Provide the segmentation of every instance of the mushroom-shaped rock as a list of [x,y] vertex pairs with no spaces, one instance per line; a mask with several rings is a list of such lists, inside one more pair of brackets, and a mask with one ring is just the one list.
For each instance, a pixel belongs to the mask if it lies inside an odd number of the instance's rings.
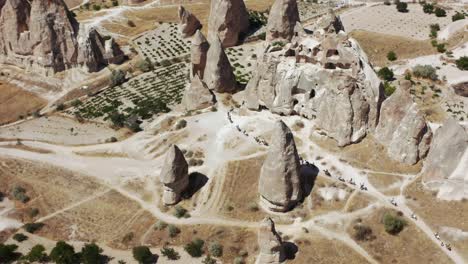
[[225,47],[230,47],[236,45],[242,35],[248,32],[249,26],[249,16],[243,0],[212,0],[209,20],[208,25],[208,38],[210,42],[219,37],[224,48]]
[[207,61],[204,75],[204,79],[209,88],[217,92],[223,93],[230,92],[234,92],[237,88],[236,82],[232,67],[218,37],[216,37],[210,42],[210,46],[207,55]]
[[282,240],[275,228],[275,224],[271,218],[265,218],[262,222],[258,231],[258,236],[259,254],[256,260],[255,264],[278,264],[285,259],[284,247],[282,243]]
[[300,176],[300,168],[299,157],[292,132],[290,130],[283,121],[277,121],[274,126],[270,148],[266,158],[261,169],[259,182],[260,204],[266,209],[277,212],[284,212],[289,210],[297,204],[302,197],[302,190]]
[[182,6],[179,6],[178,13],[180,22],[179,29],[181,33],[183,38],[189,37],[193,35],[194,35],[197,30],[201,29],[202,26],[200,22],[197,17],[187,10]]
[[415,164],[421,159],[425,157],[429,149],[432,136],[432,132],[426,123],[424,116],[420,112],[416,104],[412,100],[409,90],[411,83],[408,81],[402,81],[400,87],[386,100],[382,104],[379,124],[377,126],[375,132],[376,139],[387,147],[387,152],[392,159],[409,164]]
[[175,145],[172,145],[169,149],[167,153],[165,158],[164,163],[160,176],[160,181],[164,184],[163,203],[166,205],[174,205],[180,201],[182,192],[186,190],[188,186],[189,182],[188,171],[188,165],[181,150]]
[[279,39],[282,40],[290,41],[294,35],[294,29],[297,23],[300,19],[296,0],[276,0],[273,5],[270,12],[267,25],[266,33],[266,40],[271,41]]
[[422,174],[423,183],[429,188],[439,190],[438,196],[442,198],[448,197],[451,199],[460,200],[464,198],[468,198],[468,190],[466,187],[468,183],[468,131],[463,128],[458,122],[452,119],[448,119],[442,126],[435,131],[429,152],[425,162]]
[[199,29],[197,30],[193,38],[191,48],[191,61],[192,67],[191,72],[192,76],[199,75],[203,80],[206,65],[208,49],[209,49],[209,43]]
[[190,111],[196,110],[203,109],[210,106],[214,104],[214,96],[207,86],[200,78],[197,74],[192,79],[191,83],[186,87],[182,101],[182,105],[184,106],[185,110]]

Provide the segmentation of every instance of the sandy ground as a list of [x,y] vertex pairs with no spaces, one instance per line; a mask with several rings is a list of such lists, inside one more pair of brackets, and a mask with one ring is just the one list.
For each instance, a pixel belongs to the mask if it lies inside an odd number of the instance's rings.
[[14,140],[18,138],[25,140],[52,142],[56,144],[75,145],[95,144],[102,143],[112,137],[123,138],[128,131],[124,129],[116,131],[104,124],[90,122],[80,123],[71,118],[58,115],[53,115],[28,120],[1,127],[0,128],[0,138]]
[[409,13],[402,13],[397,11],[395,5],[386,6],[382,4],[377,5],[371,5],[348,12],[341,16],[342,21],[347,32],[351,32],[354,30],[362,30],[411,38],[421,40],[428,39],[430,31],[429,26],[431,24],[438,23],[442,29],[447,26],[451,21],[451,17],[455,11],[448,11],[446,17],[439,18],[432,14],[425,14],[422,9],[422,6],[418,4],[409,4],[408,7]]

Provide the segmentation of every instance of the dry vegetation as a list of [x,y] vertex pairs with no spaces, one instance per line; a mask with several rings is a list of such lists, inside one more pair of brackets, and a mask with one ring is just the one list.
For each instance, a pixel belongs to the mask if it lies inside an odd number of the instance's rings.
[[0,81],[0,106],[0,124],[10,123],[20,119],[20,115],[21,116],[25,117],[40,109],[46,105],[46,100],[30,92],[24,90],[14,85]]
[[[388,234],[385,230],[382,221],[384,213],[393,210],[382,208],[379,210],[375,210],[368,216],[361,219],[357,219],[354,223],[349,226],[348,233],[352,236],[355,232],[353,228],[354,224],[359,224],[367,226],[372,229],[373,239],[363,240],[356,241],[380,263],[436,263],[440,264],[445,263],[452,263],[445,253],[441,251],[438,245],[433,242],[418,228],[408,219],[404,218],[407,224],[399,234],[395,235]],[[392,213],[397,215],[397,212]]]

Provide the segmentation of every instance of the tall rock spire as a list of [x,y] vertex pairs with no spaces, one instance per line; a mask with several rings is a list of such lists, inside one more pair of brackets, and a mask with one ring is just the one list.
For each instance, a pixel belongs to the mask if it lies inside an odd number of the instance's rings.
[[236,91],[237,87],[235,77],[231,65],[222,45],[220,40],[216,36],[210,43],[210,47],[208,51],[207,57],[207,61],[204,75],[204,79],[209,89],[222,93],[232,92]]
[[266,40],[271,41],[279,39],[282,40],[290,41],[294,35],[294,29],[296,25],[300,20],[297,3],[296,0],[276,0],[272,7],[269,15],[266,33]]

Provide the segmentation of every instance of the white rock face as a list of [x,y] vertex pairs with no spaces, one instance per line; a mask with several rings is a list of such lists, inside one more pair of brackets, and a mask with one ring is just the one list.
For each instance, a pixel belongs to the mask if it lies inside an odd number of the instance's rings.
[[210,47],[208,51],[207,57],[207,61],[204,74],[204,80],[210,89],[220,93],[227,93],[236,91],[237,85],[233,71],[232,67],[219,39],[215,38],[214,40],[210,42]]
[[294,30],[296,23],[300,21],[297,3],[296,0],[276,0],[272,6],[270,12],[268,19],[266,34],[266,41],[281,40],[285,40],[290,41],[294,34]]
[[258,264],[278,264],[284,260],[285,256],[281,238],[276,231],[274,222],[271,218],[267,218],[262,221],[258,233],[259,254],[255,263]]
[[296,33],[291,43],[283,47],[269,46],[264,54],[259,55],[256,69],[246,88],[246,98],[247,106],[251,109],[258,109],[262,106],[275,113],[287,115],[297,114],[316,121],[316,125],[320,128],[330,137],[336,140],[341,147],[358,141],[368,133],[373,131],[378,122],[381,103],[384,99],[382,84],[374,71],[369,64],[367,58],[357,43],[351,39],[342,31],[337,34],[333,31],[329,33],[323,29],[317,31],[312,35],[306,33],[298,23],[295,28]]
[[183,105],[186,111],[190,111],[203,109],[208,107],[214,104],[215,100],[214,96],[207,86],[200,78],[197,74],[192,79],[191,83],[186,87],[182,101],[182,105]]
[[468,198],[468,188],[465,187],[468,185],[468,131],[461,126],[454,119],[449,119],[435,132],[429,152],[424,164],[423,173],[423,183],[431,189],[439,190],[439,198],[450,200],[460,200],[464,198]]
[[224,48],[237,45],[242,35],[248,32],[249,26],[249,16],[243,0],[212,0],[209,20],[208,25],[208,40],[211,42],[219,37]]
[[417,105],[412,100],[409,90],[411,83],[403,80],[400,86],[388,99],[383,102],[380,117],[380,121],[375,131],[375,136],[378,141],[387,147],[387,152],[392,159],[409,164],[415,164],[421,159],[425,157],[429,149],[432,137],[432,133],[425,120],[423,115],[419,111]]
[[179,6],[178,13],[180,22],[179,26],[179,30],[181,33],[183,38],[185,38],[193,36],[197,30],[201,29],[202,26],[200,22],[197,17],[187,10],[182,6]]
[[180,201],[182,192],[186,190],[188,186],[189,182],[188,169],[188,165],[181,150],[175,145],[172,145],[167,152],[163,167],[160,176],[160,181],[164,184],[163,203],[166,205],[172,205],[176,204]]
[[300,177],[300,163],[293,135],[289,128],[281,121],[277,121],[272,134],[270,146],[267,157],[262,166],[260,175],[259,184],[260,203],[263,208],[273,211],[280,212],[288,211],[296,205],[302,197],[302,189]]

